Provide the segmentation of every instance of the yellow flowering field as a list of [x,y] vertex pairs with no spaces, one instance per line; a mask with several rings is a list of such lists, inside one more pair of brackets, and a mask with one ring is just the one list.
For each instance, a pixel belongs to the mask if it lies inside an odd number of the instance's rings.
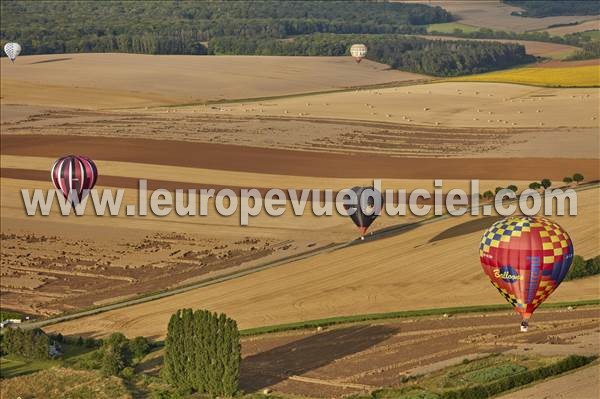
[[585,66],[557,67],[529,67],[506,70],[476,75],[460,77],[449,79],[455,81],[495,82],[525,84],[538,86],[559,87],[596,87],[600,86],[600,65],[587,65]]

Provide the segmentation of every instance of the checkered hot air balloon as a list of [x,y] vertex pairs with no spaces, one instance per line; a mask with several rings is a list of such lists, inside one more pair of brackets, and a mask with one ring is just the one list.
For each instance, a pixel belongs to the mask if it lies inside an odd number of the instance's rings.
[[18,43],[12,42],[5,44],[4,49],[4,51],[8,57],[11,61],[12,62],[14,62],[16,58],[20,53],[21,51],[21,47]]
[[568,234],[557,224],[546,218],[538,217],[513,216],[494,223],[483,235],[480,247],[480,260],[484,271],[490,279],[492,284],[522,317],[521,331],[527,331],[528,321],[535,309],[545,301],[560,284],[568,272],[573,259],[573,244]]
[[72,192],[80,202],[85,195],[84,190],[91,190],[95,185],[98,175],[97,168],[94,162],[90,159],[84,156],[69,155],[60,158],[55,161],[51,170],[51,175],[52,181],[56,189],[60,191],[69,201],[73,201],[69,194]]

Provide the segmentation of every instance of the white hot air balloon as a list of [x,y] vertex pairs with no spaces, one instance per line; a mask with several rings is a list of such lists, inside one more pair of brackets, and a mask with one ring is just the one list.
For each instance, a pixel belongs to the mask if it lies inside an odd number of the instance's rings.
[[8,43],[4,46],[4,51],[10,60],[14,62],[16,58],[20,53],[21,51],[21,47],[18,43],[12,42]]
[[358,64],[366,55],[367,51],[367,47],[363,44],[355,44],[351,46],[350,51],[351,54],[355,59]]

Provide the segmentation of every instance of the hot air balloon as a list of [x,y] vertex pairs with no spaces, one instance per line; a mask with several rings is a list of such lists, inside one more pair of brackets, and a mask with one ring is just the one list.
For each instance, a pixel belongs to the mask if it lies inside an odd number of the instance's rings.
[[51,176],[54,187],[63,194],[67,200],[71,201],[70,194],[72,189],[80,202],[85,195],[84,190],[91,190],[95,185],[98,175],[97,168],[94,162],[90,159],[84,156],[69,155],[60,158],[55,161],[51,170]]
[[12,42],[8,43],[4,46],[4,51],[8,57],[11,61],[12,62],[14,62],[16,58],[20,53],[21,51],[21,47],[18,43]]
[[360,63],[362,59],[366,56],[367,51],[367,47],[363,44],[355,44],[351,46],[350,51],[351,54],[355,59],[357,63]]
[[[361,236],[361,240],[363,240],[367,230],[370,226],[380,214],[383,202],[383,195],[372,187],[359,187],[357,186],[350,189],[352,191],[356,194],[357,202],[349,205],[345,205],[345,209],[349,212],[353,210],[355,211],[349,216],[359,229]],[[379,196],[381,199],[378,204],[374,198],[366,193],[364,194],[364,198],[360,198],[365,190],[373,190],[375,196]]]
[[480,247],[480,260],[484,271],[490,279],[492,284],[522,317],[521,331],[526,332],[528,328],[528,321],[535,309],[543,303],[560,284],[568,272],[573,259],[573,244],[568,234],[557,224],[546,218],[540,217],[512,216],[494,223],[483,235]]

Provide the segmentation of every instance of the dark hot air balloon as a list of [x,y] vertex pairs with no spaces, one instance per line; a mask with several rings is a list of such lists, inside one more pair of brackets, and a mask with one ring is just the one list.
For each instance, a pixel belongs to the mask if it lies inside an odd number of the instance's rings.
[[569,236],[559,225],[544,217],[513,216],[494,223],[483,235],[480,247],[480,260],[484,271],[488,276],[494,286],[522,317],[521,330],[527,331],[529,319],[534,311],[545,301],[560,284],[568,272],[573,259],[573,245]]
[[[349,216],[359,229],[362,238],[364,241],[364,236],[368,228],[380,214],[383,203],[383,195],[372,187],[359,187],[357,186],[350,189],[352,191],[356,194],[357,202],[349,205],[345,205],[345,209],[349,212],[353,210],[355,211]],[[373,196],[369,196],[367,192],[364,195],[364,199],[360,200],[366,190],[374,190],[374,195],[382,199],[377,203]]]
[[85,195],[84,190],[91,190],[95,185],[98,175],[97,168],[94,162],[90,159],[84,156],[69,155],[58,159],[54,163],[51,170],[51,175],[52,181],[56,189],[64,195],[66,199],[71,200],[69,196],[72,189],[80,202]]

